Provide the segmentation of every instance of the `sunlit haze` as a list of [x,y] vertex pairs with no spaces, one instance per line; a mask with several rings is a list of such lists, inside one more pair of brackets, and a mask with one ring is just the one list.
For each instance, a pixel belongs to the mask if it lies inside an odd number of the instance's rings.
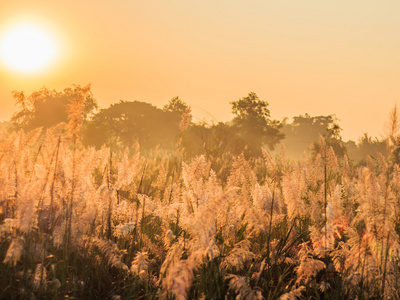
[[[93,92],[101,108],[122,100],[138,100],[148,102],[160,107],[177,95],[191,106],[196,122],[201,119],[227,121],[232,118],[230,103],[254,91],[262,99],[268,101],[272,118],[281,119],[307,113],[313,116],[334,114],[338,117],[344,139],[357,139],[365,132],[380,138],[390,110],[400,99],[400,34],[400,2],[384,0],[380,1],[243,1],[239,0],[201,1],[147,1],[123,0],[51,1],[47,0],[31,1],[2,2],[0,13],[0,35],[1,51],[0,80],[0,120],[8,120],[16,110],[11,94],[13,90],[32,92],[43,87],[60,90],[74,83],[84,85],[91,83]],[[37,20],[38,24],[11,29],[12,25],[31,20]]]
[[17,71],[25,73],[31,73],[40,71],[45,68],[55,59],[57,52],[55,41],[46,33],[45,29],[39,27],[35,24],[25,23],[19,23],[21,24],[16,24],[5,33],[0,42],[0,57],[5,66]]

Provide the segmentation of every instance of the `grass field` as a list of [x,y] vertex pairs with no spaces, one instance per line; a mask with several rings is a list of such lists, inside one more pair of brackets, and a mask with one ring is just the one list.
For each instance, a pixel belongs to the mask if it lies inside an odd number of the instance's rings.
[[263,158],[246,160],[243,155],[236,157],[227,156],[211,162],[202,155],[191,160],[185,160],[184,150],[178,146],[174,153],[157,150],[142,156],[139,147],[116,152],[106,149],[83,148],[75,135],[61,134],[55,129],[43,135],[39,129],[30,133],[2,133],[0,143],[0,299],[174,299],[316,299],[379,298],[398,299],[400,295],[399,197],[400,189],[400,168],[383,157],[371,158],[366,165],[355,167],[345,158],[338,161],[334,152],[321,141],[320,154],[306,154],[297,160],[288,160],[283,153],[271,158],[266,151]]

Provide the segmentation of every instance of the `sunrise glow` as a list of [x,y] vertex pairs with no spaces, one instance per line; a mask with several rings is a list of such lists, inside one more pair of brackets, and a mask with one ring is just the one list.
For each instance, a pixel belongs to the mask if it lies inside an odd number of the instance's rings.
[[0,299],[195,299],[370,299],[383,300],[400,298],[400,1],[296,0],[267,1],[219,0],[96,1],[0,0]]
[[47,30],[38,25],[29,23],[20,23],[8,29],[0,39],[0,55],[2,63],[10,69],[22,73],[34,73],[42,70],[48,67],[56,59],[58,50],[55,40]]

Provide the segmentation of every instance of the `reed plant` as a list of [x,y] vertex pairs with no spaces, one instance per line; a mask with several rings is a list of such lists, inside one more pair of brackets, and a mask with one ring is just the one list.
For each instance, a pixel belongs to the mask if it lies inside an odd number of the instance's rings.
[[[0,299],[55,299],[68,298],[95,299],[279,299],[315,298],[338,299],[398,298],[400,282],[399,253],[399,213],[400,169],[394,162],[381,157],[365,166],[355,167],[346,158],[338,159],[333,150],[321,141],[320,152],[293,160],[287,159],[283,153],[273,158],[266,151],[261,159],[247,159],[243,156],[219,158],[228,161],[210,162],[203,155],[187,161],[181,143],[173,153],[157,149],[141,155],[140,147],[118,150],[86,148],[79,142],[81,99],[76,99],[69,123],[44,131],[0,133]],[[216,165],[223,166],[224,170],[212,169]]]

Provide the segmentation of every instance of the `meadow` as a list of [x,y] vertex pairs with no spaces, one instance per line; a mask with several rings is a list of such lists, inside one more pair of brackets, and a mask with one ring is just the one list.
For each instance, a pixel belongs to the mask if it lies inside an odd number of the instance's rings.
[[[400,75],[400,1],[387,0],[373,1],[225,1],[98,1],[0,0],[0,300],[17,299],[35,300],[48,299],[121,300],[126,299],[195,300],[400,299],[400,112],[395,103],[400,97],[399,81]],[[393,104],[386,127],[382,128],[387,113]]]
[[297,160],[285,158],[284,150],[273,158],[265,150],[261,159],[246,159],[243,155],[219,158],[217,170],[204,155],[185,161],[183,148],[178,144],[175,151],[155,150],[142,155],[139,146],[114,152],[106,148],[82,147],[74,123],[70,121],[68,131],[55,127],[44,132],[40,129],[29,132],[2,133],[0,139],[0,298],[5,299],[257,299],[355,299],[380,298],[395,299],[400,297],[399,211],[400,167],[384,157],[370,158],[366,164],[356,167],[345,157],[340,160],[322,138],[318,153],[305,154]]

